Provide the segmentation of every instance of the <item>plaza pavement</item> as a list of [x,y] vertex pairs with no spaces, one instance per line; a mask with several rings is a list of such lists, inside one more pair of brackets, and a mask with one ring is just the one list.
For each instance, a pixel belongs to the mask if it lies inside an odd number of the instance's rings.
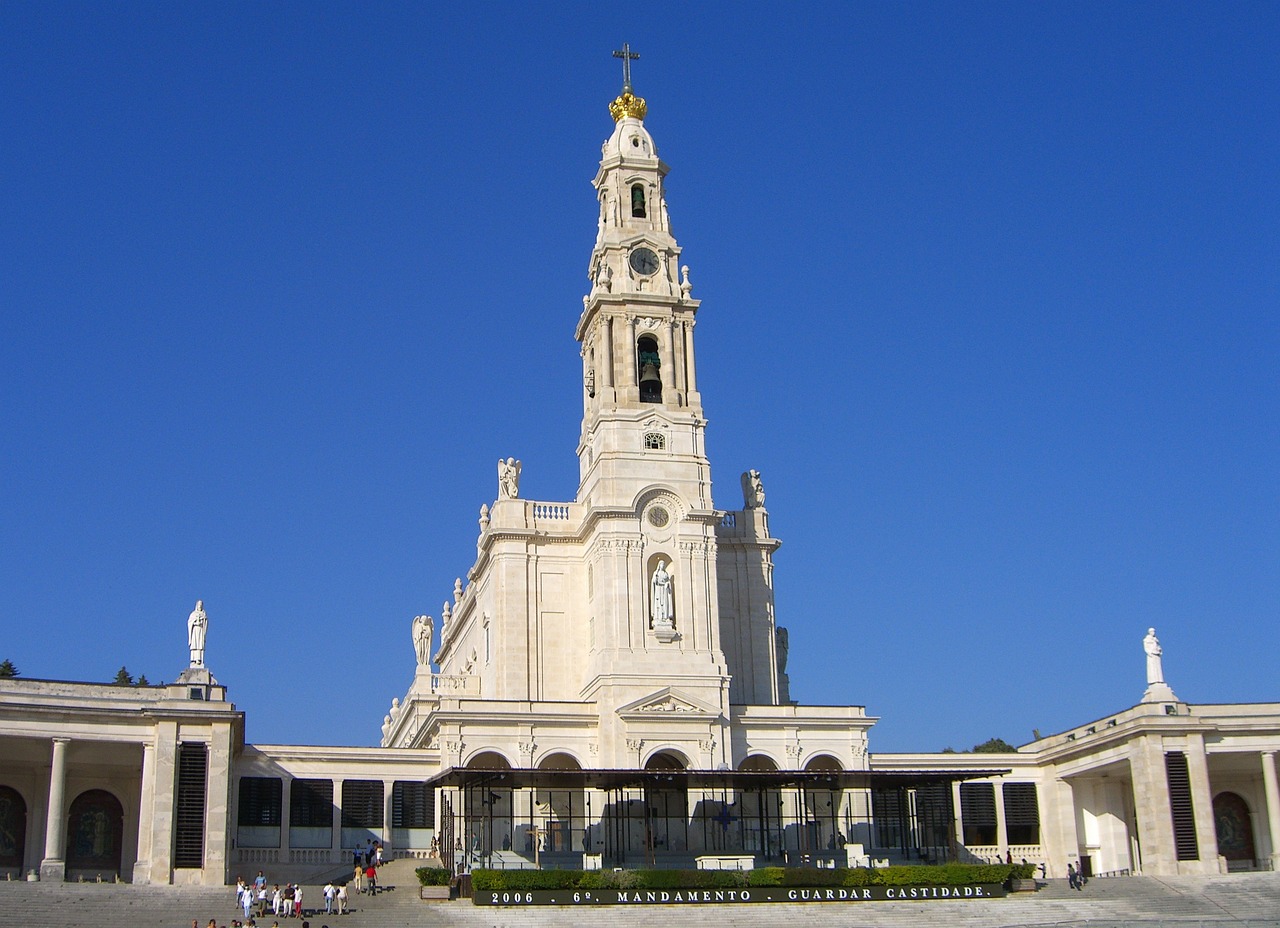
[[[310,928],[561,928],[568,925],[614,928],[636,926],[742,928],[916,928],[920,926],[956,926],[960,928],[1119,928],[1123,926],[1178,928],[1280,928],[1280,873],[1255,873],[1208,877],[1133,877],[1091,881],[1083,892],[1071,891],[1063,881],[1051,881],[1038,892],[988,901],[747,904],[660,906],[636,905],[582,908],[541,906],[524,909],[474,906],[469,900],[430,903],[419,901],[410,861],[392,863],[384,872],[383,883],[396,887],[375,897],[355,896],[352,915],[325,916],[320,886],[305,887]],[[0,881],[0,928],[188,928],[194,919],[201,928],[212,918],[222,927],[241,914],[234,904],[234,888],[31,883]],[[300,919],[280,919],[280,928],[301,928]],[[270,915],[258,925],[269,928],[276,919]]]

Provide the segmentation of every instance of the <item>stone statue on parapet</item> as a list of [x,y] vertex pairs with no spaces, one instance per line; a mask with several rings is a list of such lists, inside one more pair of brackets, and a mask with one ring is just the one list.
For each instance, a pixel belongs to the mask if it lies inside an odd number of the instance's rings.
[[1153,627],[1148,629],[1148,631],[1143,641],[1144,650],[1146,654],[1146,661],[1147,683],[1151,684],[1164,683],[1162,664],[1162,649]]
[[1143,646],[1146,657],[1146,669],[1147,687],[1142,699],[1143,703],[1156,702],[1177,702],[1177,698],[1164,678],[1162,663],[1163,650],[1152,626],[1143,639]]
[[751,469],[741,475],[741,482],[744,499],[744,509],[751,509],[764,508],[765,500],[765,494],[759,470]]
[[413,623],[413,639],[418,666],[429,667],[431,659],[431,645],[433,629],[433,621],[431,617],[426,615],[421,615],[414,618]]
[[204,609],[202,600],[198,600],[194,610],[189,614],[187,625],[191,667],[204,667],[204,655],[208,622],[207,614]]
[[518,499],[521,468],[521,462],[509,456],[506,460],[498,459],[499,499]]

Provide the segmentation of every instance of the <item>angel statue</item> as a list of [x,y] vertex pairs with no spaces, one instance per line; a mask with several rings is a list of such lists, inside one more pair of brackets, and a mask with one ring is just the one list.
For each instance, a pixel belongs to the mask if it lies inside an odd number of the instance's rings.
[[420,666],[429,666],[431,658],[431,644],[433,627],[432,618],[426,615],[419,615],[413,619],[413,639],[417,661]]
[[505,461],[498,459],[499,497],[505,499],[513,499],[518,498],[521,462],[509,456]]

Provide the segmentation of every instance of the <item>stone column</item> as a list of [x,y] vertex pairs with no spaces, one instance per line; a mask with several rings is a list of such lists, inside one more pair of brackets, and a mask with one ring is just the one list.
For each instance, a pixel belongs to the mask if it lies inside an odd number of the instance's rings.
[[[1225,866],[1220,862],[1212,806],[1212,789],[1209,776],[1203,734],[1195,733],[1187,737],[1187,758],[1194,817],[1200,855],[1199,867],[1188,867],[1182,872],[1193,872],[1213,874],[1224,872]],[[1194,863],[1184,860],[1183,866]]]
[[[684,326],[673,319],[667,323],[667,339],[671,346],[668,352],[672,359],[671,364],[671,386],[676,389],[676,395],[683,407],[687,390],[685,386],[685,352],[681,350],[684,346]],[[676,358],[681,358],[677,365]]]
[[992,781],[993,791],[997,824],[996,843],[999,856],[1004,860],[1008,851],[1008,842],[1002,782]]
[[631,597],[632,602],[639,603],[639,616],[635,615],[633,606],[630,622],[632,630],[628,638],[630,647],[642,650],[649,646],[650,630],[650,609],[649,566],[645,563],[643,541],[627,541],[627,563],[631,578],[631,589],[638,591],[639,595]]
[[382,843],[385,861],[389,862],[393,856],[392,852],[394,847],[393,836],[393,803],[394,781],[387,779],[384,783],[384,807],[383,812]]
[[613,368],[615,352],[613,337],[612,317],[607,315],[602,318],[601,329],[602,336],[597,363],[600,369],[598,372],[603,386],[612,388],[614,384],[614,372]]
[[[1049,877],[1065,877],[1067,863],[1078,861],[1079,849],[1074,790],[1069,782],[1062,778],[1054,778],[1043,783],[1047,800],[1042,808],[1044,819],[1042,843],[1050,845],[1043,848],[1047,858]],[[1051,840],[1045,843],[1043,835],[1047,835]]]
[[1262,756],[1264,789],[1270,838],[1270,854],[1274,869],[1280,870],[1280,787],[1277,780],[1276,751],[1263,751]]
[[1157,735],[1143,735],[1130,745],[1130,758],[1134,807],[1141,855],[1142,874],[1150,876],[1174,875],[1178,873],[1164,753],[1161,738]]
[[343,781],[335,779],[333,783],[333,800],[330,861],[337,862],[340,858],[342,847],[341,837],[342,833],[342,789]]
[[224,885],[231,874],[231,851],[234,823],[231,806],[233,733],[231,723],[214,724],[208,747],[206,786],[205,840],[204,864],[202,878],[204,885]]
[[281,808],[279,850],[278,860],[281,864],[290,862],[291,854],[290,829],[291,825],[290,820],[291,786],[293,777],[286,773],[281,779]]
[[139,822],[137,844],[137,859],[134,866],[133,884],[151,884],[151,870],[153,847],[153,834],[150,821],[155,799],[155,782],[156,752],[153,744],[144,742],[142,746],[143,754],[141,769],[141,783],[139,807]]
[[951,781],[951,787],[953,810],[953,825],[954,839],[957,849],[964,847],[964,841],[960,787],[962,781]]
[[693,393],[697,392],[694,341],[694,320],[685,321],[686,330],[686,342],[685,346],[687,370],[688,393]]
[[67,738],[53,738],[48,806],[46,818],[45,849],[40,868],[41,879],[48,881],[61,881],[65,879],[65,854],[66,811],[65,804],[67,753],[71,740]]
[[677,395],[680,390],[676,385],[676,363],[673,359],[676,355],[676,347],[671,343],[672,331],[670,324],[654,330],[654,334],[658,339],[658,357],[662,358],[662,403],[675,403],[679,400]]
[[628,399],[638,398],[637,355],[635,318],[628,315],[626,328],[625,363],[625,370],[627,379],[624,397]]

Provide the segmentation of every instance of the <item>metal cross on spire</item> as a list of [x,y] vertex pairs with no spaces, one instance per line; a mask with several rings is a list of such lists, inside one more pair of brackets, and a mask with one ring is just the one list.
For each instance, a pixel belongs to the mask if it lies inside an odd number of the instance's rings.
[[631,52],[629,43],[624,43],[621,50],[614,50],[612,53],[613,57],[622,59],[623,63],[623,92],[628,93],[633,92],[631,81],[630,62],[639,59],[639,54]]

